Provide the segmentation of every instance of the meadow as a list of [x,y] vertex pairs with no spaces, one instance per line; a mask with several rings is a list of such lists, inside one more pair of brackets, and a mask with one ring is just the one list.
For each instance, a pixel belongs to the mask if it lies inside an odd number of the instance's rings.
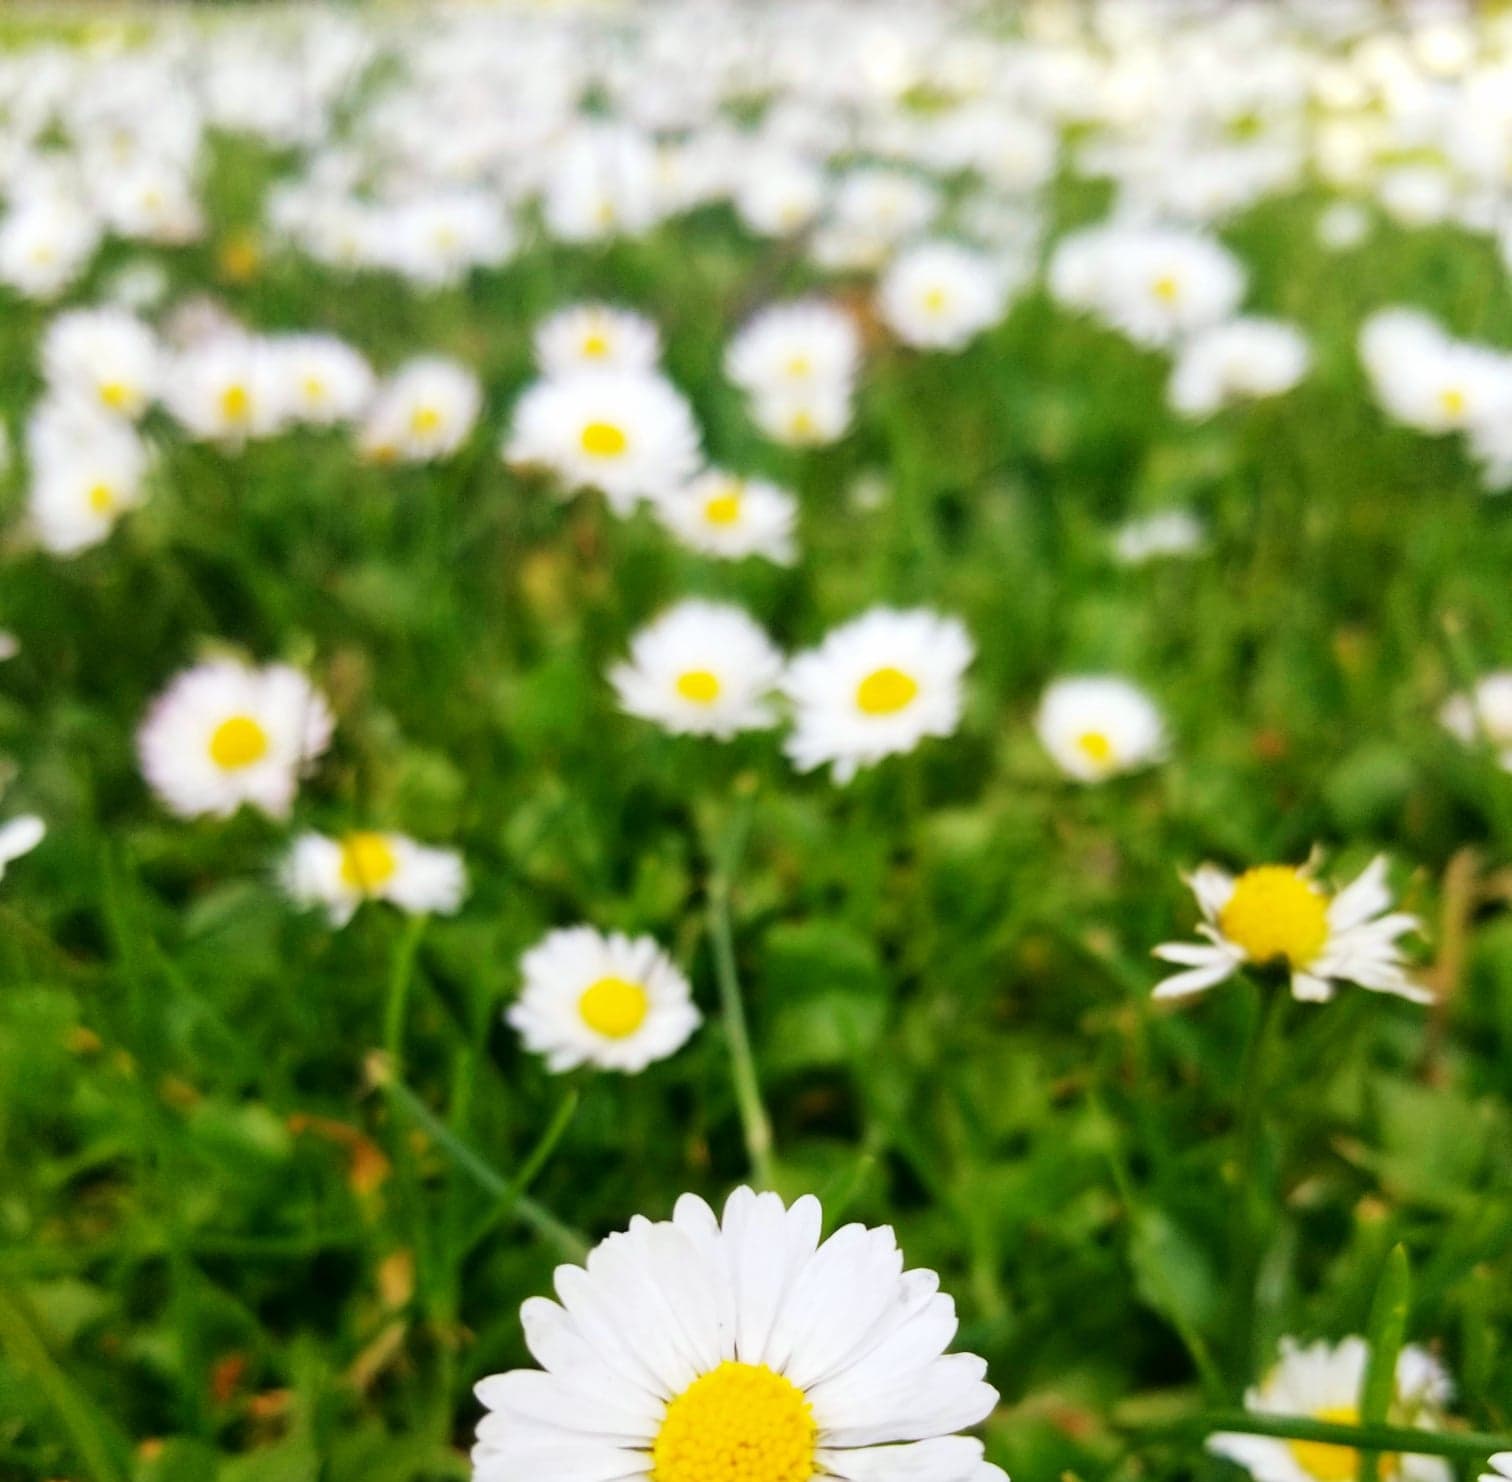
[[[0,1478],[22,1482],[746,1482],[1241,1478],[1272,1482],[1475,1479],[1512,1436],[1512,676],[1512,212],[1512,26],[1452,9],[1354,5],[723,5],[166,11],[11,25],[0,59],[0,419],[4,420],[0,880]],[[996,1400],[846,1441],[821,1392],[740,1332],[715,1372],[659,1395],[650,1429],[535,1414],[521,1307],[607,1236],[744,1185],[821,1201],[824,1231],[880,1226],[955,1299],[954,1349],[981,1356]],[[551,1402],[614,1411],[646,1333],[691,1317],[643,1303],[575,1312],[582,1370]],[[693,1390],[736,1369],[810,1405],[812,1422],[729,1400],[730,1450],[708,1451]],[[603,1250],[589,1276],[680,1238],[658,1292],[711,1255],[685,1207]],[[829,1320],[870,1300],[860,1271],[786,1282]],[[1203,992],[1155,997],[1171,972],[1215,961]],[[1366,871],[1372,922],[1331,909]],[[923,1369],[892,1379],[883,1407],[908,1414]],[[751,1247],[782,1243],[749,1214]]]

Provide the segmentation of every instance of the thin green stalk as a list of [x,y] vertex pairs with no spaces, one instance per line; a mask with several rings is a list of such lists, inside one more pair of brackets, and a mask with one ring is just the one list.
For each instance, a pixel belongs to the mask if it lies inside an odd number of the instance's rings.
[[[1373,1301],[1369,1327],[1369,1351],[1358,1404],[1359,1423],[1367,1426],[1381,1423],[1386,1419],[1395,1391],[1398,1360],[1406,1335],[1410,1294],[1410,1269],[1405,1247],[1398,1243],[1390,1253]],[[1366,1450],[1360,1458],[1358,1482],[1378,1482],[1381,1455],[1373,1450]]]
[[735,1093],[753,1179],[762,1189],[774,1186],[772,1127],[762,1099],[736,966],[730,912],[730,892],[750,823],[755,786],[747,786],[740,797],[716,859],[707,886],[709,924]]
[[414,967],[419,947],[428,919],[424,914],[408,918],[392,960],[384,1020],[384,1048],[394,1072],[398,1074],[402,1066],[404,1028],[409,995],[414,976]]
[[1145,1440],[1205,1437],[1217,1433],[1236,1433],[1349,1447],[1355,1450],[1484,1460],[1494,1452],[1512,1447],[1512,1436],[1456,1431],[1439,1431],[1387,1425],[1351,1426],[1321,1421],[1303,1416],[1260,1414],[1239,1410],[1208,1412],[1180,1421],[1130,1428]]

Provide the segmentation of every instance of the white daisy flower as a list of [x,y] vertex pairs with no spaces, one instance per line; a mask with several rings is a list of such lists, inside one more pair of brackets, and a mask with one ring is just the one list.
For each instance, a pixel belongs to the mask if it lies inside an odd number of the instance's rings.
[[982,1358],[946,1351],[958,1331],[954,1304],[930,1269],[906,1270],[892,1230],[852,1224],[821,1241],[822,1209],[812,1195],[785,1207],[778,1195],[739,1188],[726,1201],[720,1218],[696,1195],[681,1196],[669,1222],[638,1219],[594,1248],[582,1268],[562,1265],[556,1272],[557,1301],[532,1297],[521,1307],[526,1343],[542,1368],[485,1377],[475,1390],[486,1410],[472,1455],[477,1482],[581,1482],[587,1478],[648,1478],[661,1482],[899,1482],[1007,1482],[1004,1472],[984,1460],[981,1441],[957,1433],[984,1420],[997,1402]]
[[1116,563],[1126,566],[1138,566],[1159,558],[1194,556],[1202,553],[1206,545],[1206,531],[1201,521],[1188,510],[1171,509],[1127,520],[1114,534],[1113,553]]
[[1491,672],[1479,679],[1470,694],[1456,694],[1447,701],[1439,712],[1440,723],[1466,745],[1473,745],[1483,741],[1495,751],[1502,770],[1512,772],[1512,669]]
[[781,151],[758,151],[747,161],[736,186],[733,201],[735,211],[744,225],[755,234],[766,237],[786,237],[801,231],[813,221],[823,203],[826,185],[823,172],[809,160]]
[[21,815],[0,824],[0,879],[12,862],[30,852],[40,844],[46,835],[46,826],[41,818],[34,815]]
[[1137,686],[1117,676],[1071,676],[1055,681],[1046,689],[1034,720],[1041,743],[1061,770],[1077,781],[1091,783],[1138,769],[1165,757],[1166,735],[1161,713],[1149,696]]
[[422,845],[402,834],[359,829],[334,838],[311,832],[297,838],[280,875],[291,898],[301,906],[324,906],[333,925],[344,926],[365,900],[384,900],[411,914],[452,914],[459,908],[467,887],[462,859],[456,851]]
[[731,382],[755,397],[812,393],[821,388],[840,389],[847,397],[860,363],[860,339],[854,320],[844,311],[820,300],[805,300],[796,303],[767,307],[743,325],[728,345],[724,359],[725,374]]
[[279,355],[266,339],[240,332],[220,333],[179,353],[166,372],[163,398],[169,411],[192,436],[235,446],[249,439],[270,437],[283,429],[288,417],[287,387]]
[[288,817],[300,775],[328,747],[334,720],[324,698],[299,671],[281,663],[258,668],[229,658],[203,662],[177,676],[152,704],[138,732],[138,753],[145,778],[169,810],[180,816],[229,816],[246,803],[275,818]]
[[1002,276],[984,254],[944,241],[923,243],[902,252],[883,275],[878,287],[878,305],[882,318],[904,343],[920,348],[948,350],[960,349],[1003,317],[1007,297]]
[[32,476],[27,495],[27,515],[40,545],[51,554],[70,557],[107,539],[121,515],[143,503],[150,458],[145,444],[131,424],[94,411],[86,413],[76,406],[45,406],[34,417],[28,440],[31,450]]
[[655,224],[659,214],[656,155],[654,144],[640,131],[622,125],[598,124],[574,128],[550,163],[541,207],[548,234],[558,241],[586,242],[642,233]]
[[56,298],[82,273],[98,244],[100,232],[97,220],[79,205],[63,197],[43,193],[14,205],[0,221],[0,280],[27,298],[46,300]]
[[1277,396],[1297,386],[1309,369],[1311,354],[1306,338],[1293,326],[1279,321],[1243,316],[1197,333],[1182,346],[1168,385],[1167,398],[1173,410],[1188,418],[1206,417],[1231,403]]
[[1185,969],[1158,984],[1153,996],[1170,1000],[1201,992],[1234,975],[1243,966],[1282,966],[1289,974],[1292,994],[1298,1001],[1327,1002],[1341,981],[1423,1003],[1432,1002],[1432,993],[1407,977],[1397,938],[1421,927],[1414,915],[1388,911],[1393,899],[1385,880],[1386,858],[1378,856],[1351,884],[1331,894],[1313,878],[1311,866],[1264,865],[1251,868],[1236,878],[1212,864],[1202,864],[1189,880],[1204,919],[1198,929],[1204,943],[1162,943],[1153,955]]
[[745,478],[712,468],[687,484],[658,496],[653,507],[658,518],[685,546],[705,554],[727,560],[758,556],[784,566],[795,561],[794,529],[798,511],[797,499],[789,492],[762,480]]
[[843,437],[851,424],[854,409],[850,383],[826,382],[806,387],[781,388],[756,395],[748,406],[752,419],[761,431],[775,443],[792,447],[828,446]]
[[549,1070],[560,1073],[585,1064],[633,1074],[679,1050],[702,1021],[686,978],[652,938],[601,933],[587,925],[551,931],[522,957],[523,991],[504,1016],[530,1050],[545,1056]]
[[665,612],[631,638],[629,661],[616,664],[608,675],[625,712],[655,722],[673,734],[707,735],[726,741],[742,730],[768,728],[776,721],[771,699],[781,677],[784,659],[762,628],[743,609],[729,604],[690,598]]
[[54,395],[77,397],[103,412],[137,420],[159,392],[162,370],[161,351],[153,331],[132,313],[121,309],[107,307],[69,311],[54,317],[44,336],[41,351],[43,372]]
[[682,394],[660,374],[608,370],[580,372],[538,381],[527,389],[516,406],[503,456],[510,464],[539,465],[550,470],[568,492],[591,487],[602,492],[618,514],[629,514],[640,499],[655,496],[688,480],[700,462],[701,437],[691,409]]
[[537,365],[546,377],[563,377],[575,371],[596,369],[647,373],[656,371],[661,355],[660,334],[655,324],[643,315],[609,305],[585,302],[560,310],[541,323],[536,330],[533,343]]
[[1512,1450],[1491,1455],[1488,1464],[1491,1470],[1481,1475],[1479,1482],[1505,1482],[1505,1479],[1512,1479]]
[[1433,435],[1470,430],[1512,418],[1512,358],[1477,345],[1452,339],[1428,316],[1411,309],[1389,308],[1374,313],[1363,325],[1359,338],[1359,352],[1377,398],[1387,415],[1410,428]]
[[[1325,1423],[1359,1425],[1358,1403],[1370,1349],[1363,1337],[1347,1337],[1335,1346],[1322,1341],[1303,1346],[1288,1337],[1281,1340],[1279,1360],[1259,1385],[1246,1391],[1245,1407],[1250,1413],[1302,1416]],[[1208,1449],[1241,1465],[1259,1482],[1352,1482],[1358,1472],[1359,1455],[1350,1447],[1326,1443],[1217,1432],[1207,1440]],[[1451,1386],[1440,1364],[1426,1350],[1408,1345],[1399,1355],[1394,1394],[1387,1423],[1432,1430],[1441,1428],[1441,1407],[1447,1402]],[[1382,1458],[1382,1476],[1398,1476],[1406,1482],[1451,1482],[1452,1468],[1443,1458],[1405,1454]]]
[[356,420],[367,406],[374,392],[375,377],[365,357],[346,342],[332,335],[315,333],[281,336],[272,342],[286,386],[283,395],[292,417],[308,426],[327,427]]
[[357,437],[360,456],[374,462],[429,462],[449,457],[463,445],[476,423],[483,403],[479,383],[471,371],[456,361],[437,356],[420,356],[403,363],[378,389]]
[[962,707],[962,678],[974,655],[973,643],[960,621],[926,610],[900,610],[879,606],[829,633],[818,647],[791,660],[781,686],[795,708],[794,729],[784,748],[801,772],[830,763],[835,782],[847,784],[861,767],[873,765],[887,756],[910,751],[926,736],[945,737],[957,730]]

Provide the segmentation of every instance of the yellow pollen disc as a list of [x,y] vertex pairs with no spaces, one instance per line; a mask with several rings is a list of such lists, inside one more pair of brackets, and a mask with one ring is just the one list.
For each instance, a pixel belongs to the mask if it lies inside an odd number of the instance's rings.
[[410,421],[411,432],[419,437],[436,432],[442,424],[442,416],[439,410],[433,406],[422,404],[412,410]]
[[709,498],[705,504],[703,513],[707,523],[718,526],[729,526],[738,522],[741,514],[742,499],[738,490],[731,491]]
[[589,1029],[606,1038],[618,1040],[632,1035],[643,1023],[649,1010],[649,997],[641,985],[612,975],[595,980],[582,994],[578,1005],[580,1016]]
[[397,858],[385,834],[375,831],[356,831],[345,836],[341,842],[340,879],[348,888],[367,894],[375,893],[391,880],[397,869]]
[[812,374],[812,363],[807,355],[798,354],[793,356],[787,361],[785,369],[787,376],[793,379],[804,379]]
[[247,387],[238,383],[233,383],[223,390],[220,397],[220,407],[223,418],[229,422],[240,422],[246,420],[251,410],[251,397]]
[[[1297,1466],[1318,1482],[1352,1482],[1358,1475],[1359,1453],[1352,1447],[1310,1441],[1291,1441],[1286,1444]],[[1315,1412],[1312,1418],[1322,1422],[1345,1425],[1356,1425],[1360,1422],[1357,1410],[1351,1406],[1328,1407]],[[1380,1470],[1383,1477],[1396,1474],[1398,1458],[1390,1453],[1380,1456]]]
[[945,290],[939,287],[934,287],[925,292],[922,300],[925,311],[935,315],[947,308],[948,296]]
[[676,682],[676,688],[679,695],[692,702],[707,705],[718,699],[721,689],[720,681],[713,672],[706,670],[690,670],[679,675]]
[[905,708],[918,696],[919,688],[917,681],[897,668],[886,666],[876,670],[864,678],[858,687],[856,701],[860,710],[866,714],[876,716],[895,714]]
[[816,424],[812,416],[807,410],[799,409],[793,413],[789,423],[790,435],[796,438],[809,438],[816,432]]
[[601,226],[606,228],[612,225],[616,219],[616,211],[612,202],[605,200],[599,204],[595,213],[597,223]]
[[118,381],[109,381],[100,385],[99,394],[101,401],[113,410],[122,410],[127,404],[130,398],[130,389],[125,383]]
[[1251,962],[1262,964],[1282,960],[1297,969],[1313,962],[1327,942],[1329,931],[1327,916],[1328,900],[1322,890],[1291,866],[1269,865],[1250,869],[1240,876],[1229,900],[1218,914],[1218,926],[1223,936],[1243,950]]
[[1165,304],[1174,304],[1180,296],[1180,283],[1174,276],[1167,274],[1156,279],[1151,286],[1152,295]]
[[234,715],[220,723],[212,734],[209,745],[211,760],[223,770],[236,770],[249,766],[262,759],[269,749],[269,737],[259,721],[247,715]]
[[303,382],[303,391],[306,398],[314,403],[323,400],[326,394],[326,388],[324,383],[319,377],[311,375],[305,378]]
[[583,427],[580,440],[583,452],[594,457],[609,458],[621,456],[628,448],[628,439],[622,429],[609,422],[597,421],[589,423]]
[[102,482],[93,486],[88,492],[88,502],[92,511],[100,515],[109,515],[113,510],[116,504],[114,493],[110,486]]
[[698,1378],[670,1402],[652,1448],[652,1482],[809,1482],[815,1472],[816,1426],[807,1400],[796,1385],[764,1366],[728,1361]]
[[1076,746],[1088,760],[1097,765],[1104,766],[1113,761],[1114,749],[1108,737],[1100,731],[1087,731],[1076,738]]
[[584,357],[594,359],[601,359],[609,355],[610,345],[607,337],[603,333],[593,332],[584,337],[581,348],[581,352]]
[[1445,414],[1451,417],[1457,418],[1463,415],[1467,408],[1467,397],[1461,389],[1454,387],[1449,387],[1440,392],[1439,399],[1441,407]]

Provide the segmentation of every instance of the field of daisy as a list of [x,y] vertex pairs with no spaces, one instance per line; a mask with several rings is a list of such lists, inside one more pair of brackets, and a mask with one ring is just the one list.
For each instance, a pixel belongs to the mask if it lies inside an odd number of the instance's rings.
[[1512,27],[1471,5],[1375,1],[521,4],[30,11],[0,23],[0,1482],[1178,1482],[1466,1482],[1512,1475]]

